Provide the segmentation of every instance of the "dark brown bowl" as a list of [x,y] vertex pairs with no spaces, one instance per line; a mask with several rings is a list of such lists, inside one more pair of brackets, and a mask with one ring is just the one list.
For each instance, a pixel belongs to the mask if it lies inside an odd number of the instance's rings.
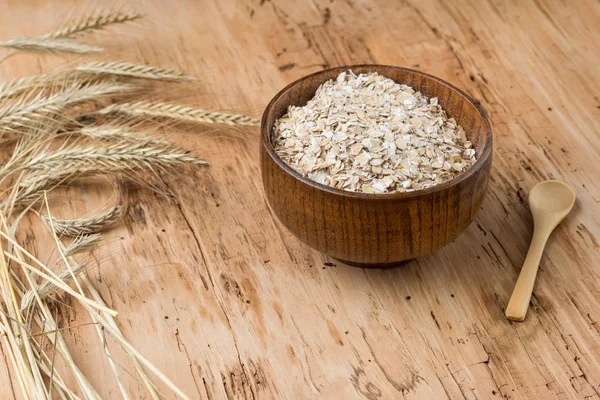
[[[466,94],[440,79],[418,71],[398,67],[378,65],[354,65],[334,68],[311,74],[285,87],[268,104],[261,121],[261,168],[265,193],[271,208],[285,226],[303,242],[347,264],[368,267],[386,267],[424,255],[447,244],[458,236],[471,222],[480,208],[486,192],[492,160],[492,132],[486,115]],[[314,95],[319,85],[349,68],[358,74],[375,71],[395,81],[409,86],[429,97],[436,97],[449,116],[454,117],[465,130],[474,147],[478,159],[472,167],[451,180],[431,188],[408,193],[368,194],[339,190],[312,181],[302,176],[283,162],[275,152],[271,140],[274,121],[285,114],[289,105],[305,105]]]

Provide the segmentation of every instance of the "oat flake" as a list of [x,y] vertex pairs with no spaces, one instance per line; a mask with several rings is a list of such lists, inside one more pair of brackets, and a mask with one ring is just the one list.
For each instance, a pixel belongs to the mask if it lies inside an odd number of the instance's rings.
[[408,192],[431,187],[451,179],[471,166],[476,160],[476,154],[463,129],[454,119],[448,117],[435,98],[430,99],[408,86],[398,83],[377,73],[355,75],[352,71],[346,71],[321,85],[305,106],[290,106],[287,113],[275,122],[273,136],[274,147],[278,155],[296,171],[314,181],[339,189],[357,192],[376,193]]

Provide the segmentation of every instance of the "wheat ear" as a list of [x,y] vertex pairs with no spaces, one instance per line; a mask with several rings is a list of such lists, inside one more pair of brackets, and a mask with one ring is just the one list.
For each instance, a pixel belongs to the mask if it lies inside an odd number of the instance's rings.
[[95,125],[82,127],[78,132],[83,135],[93,139],[114,142],[121,142],[128,141],[143,142],[149,145],[168,145],[171,143],[162,137],[159,137],[142,132],[123,129],[124,128],[117,125],[104,124],[106,125]]
[[39,95],[31,99],[22,99],[1,109],[0,110],[0,132],[4,133],[11,132],[22,132],[24,128],[31,128],[40,123],[41,120],[52,114],[57,115],[61,113],[64,108],[65,99],[68,97],[66,92],[61,92],[48,96]]
[[99,242],[101,238],[101,234],[90,234],[88,235],[80,235],[72,240],[64,249],[65,256],[70,256],[87,251],[91,249]]
[[36,91],[46,90],[53,91],[60,90],[76,83],[83,84],[101,80],[98,76],[89,74],[80,73],[74,70],[63,71],[63,72],[18,78],[0,84],[0,100],[12,98],[21,94],[27,94]]
[[123,207],[120,205],[116,205],[112,207],[95,214],[71,219],[58,219],[45,215],[43,217],[44,222],[48,225],[51,218],[57,234],[63,236],[61,235],[76,237],[93,233],[97,233],[108,228],[110,226],[119,221],[123,213]]
[[[43,280],[36,287],[28,290],[22,298],[21,305],[21,310],[26,310],[32,305],[35,300],[35,294],[33,293],[34,289],[42,300],[59,290],[59,287],[47,280]],[[64,268],[56,275],[62,282],[67,283],[72,280],[72,275],[69,268]],[[71,267],[74,275],[76,276],[85,270],[86,264],[76,264]]]
[[69,107],[79,103],[95,100],[102,96],[119,92],[130,90],[132,86],[125,84],[120,84],[108,82],[93,84],[75,84],[65,90],[46,96],[39,94],[32,99],[22,99],[1,109],[0,110],[0,133],[23,133],[23,129],[30,129],[49,119],[54,119],[59,118],[64,110]]
[[128,12],[124,12],[108,11],[110,12],[94,15],[85,16],[77,20],[69,22],[64,26],[40,36],[40,38],[47,39],[70,38],[101,29],[109,25],[118,24],[138,19],[144,16],[146,14],[136,11]]
[[84,44],[68,40],[60,39],[21,38],[15,38],[0,43],[0,47],[10,48],[17,50],[35,52],[58,53],[74,53],[79,54],[96,53],[104,51],[101,47]]
[[74,70],[87,73],[100,74],[123,76],[138,78],[170,81],[187,80],[194,80],[195,78],[174,70],[145,65],[141,65],[126,62],[100,61],[88,63],[77,67]]
[[242,115],[199,109],[181,105],[157,102],[140,101],[142,102],[113,104],[104,108],[99,111],[100,114],[107,114],[116,113],[140,117],[150,117],[167,118],[184,121],[206,123],[233,125],[260,126],[260,122],[258,119]]
[[66,146],[56,151],[44,151],[29,160],[19,167],[19,170],[31,169],[38,170],[51,170],[57,168],[65,169],[78,168],[82,171],[92,168],[102,171],[113,172],[145,167],[151,168],[153,164],[166,166],[187,163],[197,165],[207,165],[205,161],[193,155],[188,151],[169,144],[159,144],[149,145],[144,142],[133,143],[129,141],[119,143],[113,143],[100,147],[96,145],[83,146],[79,145]]
[[31,90],[42,88],[56,84],[57,80],[63,80],[63,74],[47,74],[45,75],[31,76],[14,79],[0,84],[0,99],[8,99],[12,97]]
[[[20,162],[3,172],[5,176],[20,170],[29,170],[19,183],[19,190],[13,200],[14,207],[22,207],[40,199],[44,191],[50,190],[75,178],[86,176],[111,173],[128,173],[141,170],[155,172],[155,168],[165,168],[184,164],[207,165],[207,162],[167,142],[152,142],[127,140],[107,144],[101,147],[94,145],[87,146],[73,145],[64,147],[55,151],[44,150],[34,156]],[[5,202],[0,208],[7,206]]]

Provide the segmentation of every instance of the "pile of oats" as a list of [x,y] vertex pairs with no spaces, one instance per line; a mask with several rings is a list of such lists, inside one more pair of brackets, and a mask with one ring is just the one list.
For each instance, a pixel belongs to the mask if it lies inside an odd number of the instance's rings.
[[273,144],[278,155],[296,171],[314,181],[336,188],[356,192],[377,193],[408,192],[431,187],[451,179],[471,166],[476,160],[475,152],[464,131],[453,118],[448,117],[435,98],[430,99],[408,86],[396,83],[392,80],[376,73],[355,75],[352,71],[343,72],[334,80],[327,81],[318,88],[314,97],[304,107],[290,106],[287,113],[274,123]]

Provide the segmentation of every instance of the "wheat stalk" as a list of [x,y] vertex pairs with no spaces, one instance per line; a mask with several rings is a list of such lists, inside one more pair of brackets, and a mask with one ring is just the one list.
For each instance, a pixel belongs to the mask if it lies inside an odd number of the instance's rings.
[[8,353],[21,390],[23,394],[26,398],[43,398],[44,394],[43,385],[40,385],[37,376],[39,376],[39,368],[36,372],[36,365],[31,365],[30,361],[25,354],[26,350],[24,346],[31,346],[16,338],[20,335],[28,337],[27,332],[23,323],[23,316],[18,312],[17,301],[17,295],[19,291],[19,286],[15,287],[14,282],[10,274],[8,263],[4,256],[0,254],[0,293],[2,296],[3,312],[0,313],[0,337],[3,341],[2,346]]
[[118,204],[117,205],[102,211],[96,214],[70,219],[57,219],[54,217],[44,215],[43,219],[46,224],[49,224],[51,219],[57,234],[74,237],[85,237],[82,235],[87,235],[93,233],[97,233],[108,228],[110,226],[119,221],[123,213],[123,207]]
[[[21,246],[13,239],[0,229],[0,235],[10,243],[20,252],[25,255],[35,263],[39,267],[35,267],[26,262],[23,258],[13,255],[7,251],[3,251],[4,256],[9,260],[14,261],[26,270],[44,279],[49,281],[63,290],[67,292],[77,299],[82,303],[111,314],[113,315],[117,315],[117,313],[109,308],[103,306],[73,290],[67,285],[51,270]],[[5,260],[1,256],[0,259]]]
[[[180,397],[186,400],[190,398],[184,393],[169,379],[130,344],[124,338],[120,330],[111,319],[114,315],[110,315],[110,309],[103,300],[99,294],[92,285],[89,285],[87,279],[82,279],[91,293],[94,300],[84,299],[89,300],[80,304],[89,312],[94,323],[100,323],[105,331],[109,333],[120,347],[129,355],[133,357],[151,371]],[[69,269],[73,279],[81,295],[83,295],[83,290],[70,265],[70,260],[65,256],[62,244],[58,238],[51,218],[50,221],[50,227],[52,235],[58,247],[61,258]],[[47,215],[51,215],[46,195],[44,195],[46,202]],[[92,301],[94,305],[101,305],[105,309],[92,307]],[[123,390],[118,374],[117,375],[118,384]],[[106,354],[110,357],[108,350]],[[116,374],[116,368],[113,369]]]
[[[75,363],[67,345],[49,308],[47,302],[40,299],[38,303],[39,307],[34,316],[34,320],[40,328],[42,332],[54,332],[54,334],[46,336],[56,352],[62,357],[66,364],[72,371],[77,383],[81,389],[85,399],[100,399],[100,397],[87,378]],[[51,365],[49,373],[54,377],[56,373],[55,371],[53,376],[53,370]],[[50,362],[47,356],[46,357],[47,362]]]
[[101,47],[85,44],[63,39],[52,39],[30,38],[15,38],[0,43],[0,47],[11,48],[11,49],[34,52],[59,53],[72,53],[79,54],[96,53],[104,51]]
[[217,124],[235,125],[260,126],[260,121],[254,118],[242,115],[199,109],[181,105],[158,102],[139,101],[141,102],[113,104],[102,109],[98,112],[105,115],[116,113],[139,117],[152,117],[167,118],[184,121]]
[[[156,389],[156,388],[140,364],[135,355],[124,346],[120,346],[125,352],[128,355],[138,374],[147,388],[153,400],[159,400],[160,398]],[[106,305],[106,304],[98,292],[85,273],[82,276],[82,280],[94,299],[102,304]],[[114,329],[116,334],[123,338],[123,335],[114,318],[110,314],[103,313],[107,323]]]
[[123,12],[109,11],[109,12],[96,15],[88,15],[78,20],[69,22],[64,26],[40,36],[40,38],[45,39],[70,38],[101,29],[109,25],[118,24],[138,19],[144,16],[144,13],[136,11],[128,12]]
[[53,380],[56,389],[58,394],[62,400],[73,399],[78,399],[74,392],[67,387],[65,383],[60,374],[56,371],[52,369],[51,359],[48,356],[48,355],[41,350],[41,346],[37,342],[33,341],[38,358],[37,362],[40,369],[45,375],[48,378]]
[[[101,107],[95,101],[104,96],[129,90],[132,86],[119,83],[125,78],[174,81],[194,79],[174,70],[122,62],[104,62],[96,61],[59,73],[15,79],[0,86],[0,140],[20,138],[10,159],[0,165],[0,183],[9,182],[0,210],[0,237],[9,244],[0,256],[0,343],[11,361],[17,382],[26,398],[43,399],[56,397],[78,399],[54,369],[54,354],[62,357],[79,387],[78,394],[87,399],[99,399],[99,395],[75,363],[60,331],[70,327],[59,327],[49,307],[49,296],[60,290],[76,299],[89,313],[94,323],[124,399],[128,396],[105,339],[106,331],[130,358],[139,376],[153,399],[159,399],[158,391],[142,367],[151,371],[181,398],[188,397],[132,346],[124,337],[113,317],[117,313],[108,307],[71,255],[90,249],[100,238],[99,234],[86,234],[104,229],[119,219],[123,212],[120,205],[94,215],[66,220],[58,219],[51,215],[45,192],[81,176],[112,174],[124,174],[134,179],[138,171],[151,172],[184,164],[206,165],[205,161],[175,146],[164,139],[137,132],[128,126],[110,124],[87,126],[67,124],[69,116],[79,111],[71,108],[86,103],[84,109]],[[86,16],[37,38],[19,38],[0,43],[4,47],[20,50],[56,53],[82,53],[103,51],[99,47],[76,42],[69,39],[116,24],[141,18],[141,13],[109,12]],[[240,115],[216,112],[163,103],[129,103],[103,108],[100,112],[106,122],[115,114],[232,125],[258,125],[258,120]],[[18,223],[43,197],[46,201],[47,216],[42,217],[48,226],[65,267],[57,274],[21,246],[15,240]],[[40,332],[53,348],[51,360],[45,342],[38,342],[31,333],[32,328]],[[74,236],[73,240],[65,247],[56,234]],[[13,215],[15,204],[26,208],[17,216]],[[84,284],[91,298],[84,293],[80,281]],[[8,227],[9,217],[13,225]]]
[[[58,353],[64,360],[67,366],[72,370],[77,382],[80,387],[82,392],[87,399],[99,399],[99,396],[87,379],[75,363],[65,342],[54,318],[48,307],[47,302],[42,301],[35,291],[34,294],[38,307],[33,315],[33,320],[40,328],[41,332],[54,332],[54,335],[47,335],[48,339]],[[35,284],[28,278],[31,287],[35,287]],[[46,354],[46,361],[49,361]]]
[[123,76],[145,79],[172,81],[185,80],[194,80],[195,78],[174,70],[162,68],[146,65],[142,65],[125,62],[103,61],[97,61],[78,66],[74,70],[87,73]]

